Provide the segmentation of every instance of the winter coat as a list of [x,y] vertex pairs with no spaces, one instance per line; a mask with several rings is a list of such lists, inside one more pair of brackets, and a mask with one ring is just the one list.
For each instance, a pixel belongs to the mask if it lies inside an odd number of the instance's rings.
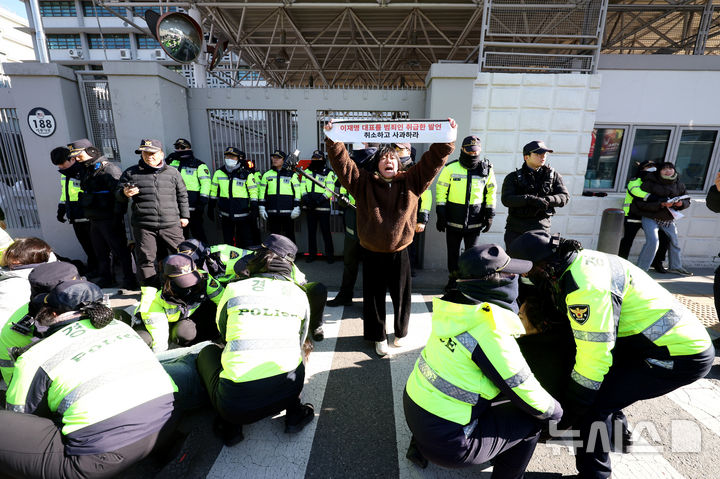
[[707,207],[713,212],[720,213],[720,192],[715,185],[710,187],[707,195],[706,200]]
[[138,164],[127,169],[122,175],[116,191],[117,201],[128,202],[129,198],[124,195],[123,188],[126,183],[133,183],[139,188],[139,193],[132,197],[132,226],[147,229],[162,229],[178,225],[180,218],[189,218],[190,214],[186,187],[179,171],[165,163],[159,168],[153,168],[149,166],[141,159]]
[[83,163],[84,168],[80,176],[82,192],[79,196],[79,202],[83,209],[86,218],[93,220],[111,219],[123,213],[116,205],[115,193],[122,170],[116,165],[102,156],[94,160],[88,160]]
[[[649,194],[645,200],[634,199],[630,208],[631,213],[641,216],[663,221],[669,221],[675,219],[667,206],[661,204],[671,198],[681,196],[686,194],[686,186],[676,178],[672,180],[663,179],[660,175],[660,171],[655,171],[645,176],[642,183],[641,189]],[[673,206],[672,209],[677,210],[682,210],[688,208],[690,204],[690,199],[681,200],[682,205],[678,207]]]
[[[569,200],[569,193],[563,182],[561,175],[548,165],[544,165],[534,171],[524,163],[522,167],[506,175],[502,188],[501,201],[508,209],[508,216],[506,226],[506,230],[522,233],[532,230],[541,229],[549,230],[551,223],[550,219],[555,213],[555,208],[565,206]],[[548,207],[544,209],[539,209],[528,202],[528,196],[534,196],[544,199],[548,202]]]

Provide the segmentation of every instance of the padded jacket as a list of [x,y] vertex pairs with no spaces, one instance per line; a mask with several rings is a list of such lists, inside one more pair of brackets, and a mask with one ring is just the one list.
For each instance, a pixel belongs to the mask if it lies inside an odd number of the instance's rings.
[[[666,180],[661,177],[658,170],[645,176],[642,182],[641,189],[650,195],[644,200],[634,199],[630,208],[630,212],[639,216],[647,217],[663,221],[669,221],[675,219],[668,208],[661,204],[668,199],[680,196],[687,194],[685,185],[676,179],[672,180]],[[690,199],[683,199],[681,207],[671,207],[675,210],[681,210],[689,207],[690,203]]]
[[97,220],[112,219],[125,211],[116,206],[115,193],[121,173],[119,166],[102,156],[94,160],[88,160],[83,163],[84,168],[80,176],[82,192],[79,196],[79,202],[84,210],[85,217],[91,220]]

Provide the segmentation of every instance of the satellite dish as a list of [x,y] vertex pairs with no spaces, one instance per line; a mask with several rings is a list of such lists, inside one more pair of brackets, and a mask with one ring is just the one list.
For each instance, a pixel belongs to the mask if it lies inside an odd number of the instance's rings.
[[190,63],[197,59],[200,54],[203,41],[202,30],[195,20],[186,14],[178,12],[169,12],[160,16],[152,10],[147,10],[144,15],[149,28],[159,42],[161,47],[170,58],[181,63]]
[[208,71],[212,71],[219,63],[225,55],[229,41],[221,38],[218,38],[211,52],[211,58],[207,68]]

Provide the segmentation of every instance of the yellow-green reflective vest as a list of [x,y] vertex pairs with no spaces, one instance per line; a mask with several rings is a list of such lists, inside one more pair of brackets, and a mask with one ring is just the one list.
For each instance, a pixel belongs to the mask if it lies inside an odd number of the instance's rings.
[[[141,300],[134,314],[139,315],[152,339],[151,347],[154,352],[161,352],[168,349],[169,331],[169,323],[180,321],[181,309],[178,305],[167,302],[162,296],[162,291],[152,287],[146,286],[141,288]],[[211,277],[208,277],[206,290],[207,298],[217,304],[222,296],[223,288],[220,282]],[[190,317],[200,304],[188,311]]]
[[28,304],[25,304],[13,313],[5,324],[0,332],[0,372],[6,385],[10,383],[14,369],[14,361],[11,359],[9,350],[14,347],[23,348],[32,342],[32,335],[26,335],[12,329],[13,324],[22,319],[28,312]]
[[326,188],[322,188],[303,175],[300,182],[302,191],[301,196],[310,195],[320,195],[327,199],[327,203],[314,208],[315,211],[330,211],[330,205],[329,200],[333,197],[332,192],[334,188],[337,178],[335,174],[332,170],[326,169],[324,174],[315,172],[308,170],[304,172],[326,186]]
[[598,390],[613,361],[612,353],[617,337],[626,337],[640,334],[656,345],[659,353],[666,350],[671,357],[698,354],[710,348],[711,341],[706,329],[693,313],[678,301],[666,290],[635,265],[617,256],[586,249],[580,251],[558,282],[561,289],[577,348],[575,365],[571,374],[573,381],[589,390]]
[[436,186],[436,206],[445,206],[448,226],[456,228],[480,228],[482,216],[480,214],[482,208],[495,210],[496,202],[496,181],[492,165],[488,166],[489,170],[487,176],[482,176],[475,170],[469,170],[462,166],[459,161],[453,161],[445,166],[439,175]]
[[259,189],[258,199],[261,206],[264,206],[269,214],[289,215],[295,206],[299,206],[302,192],[302,187],[294,172],[287,171],[283,169],[278,171],[271,169],[265,173],[262,177]]
[[[630,206],[632,202],[635,198],[643,200],[650,194],[641,189],[642,182],[642,178],[634,178],[629,181],[626,190],[626,194],[623,206],[623,210],[626,217],[630,214]],[[639,220],[635,220],[636,222]]]
[[226,342],[221,358],[223,369],[219,377],[238,383],[272,377],[296,369],[302,361],[302,345],[306,338],[309,321],[309,305],[305,292],[291,281],[261,277],[254,277],[231,283],[227,286],[218,307],[218,319],[221,314],[226,314],[225,338]]
[[66,204],[67,203],[74,203],[78,202],[79,195],[82,191],[80,184],[80,180],[75,178],[71,178],[63,175],[61,175],[61,188],[60,203]]
[[16,363],[14,375],[7,392],[7,409],[19,412],[33,413],[28,403],[35,400],[38,373],[48,379],[47,401],[50,411],[62,416],[62,433],[65,435],[110,418],[152,400],[178,391],[173,382],[153,354],[138,335],[127,324],[114,320],[102,329],[95,329],[88,320],[84,319],[69,324],[34,346],[20,356]]
[[234,270],[235,263],[243,257],[254,252],[252,251],[226,244],[218,244],[210,247],[208,251],[213,257],[217,261],[225,268],[225,272],[223,275],[215,277],[222,285],[226,284],[233,279],[237,277]]
[[429,220],[429,216],[432,206],[432,192],[429,187],[421,194],[418,209],[417,221],[420,223],[427,224]]
[[541,420],[551,417],[555,409],[555,399],[543,389],[530,370],[514,338],[525,332],[520,320],[513,312],[489,303],[467,305],[448,302],[433,298],[432,332],[407,382],[406,391],[415,403],[430,413],[461,425],[467,425],[471,422],[472,407],[482,401],[494,399],[502,391],[472,359],[473,351],[479,347],[509,388],[524,402],[536,412],[535,416]]

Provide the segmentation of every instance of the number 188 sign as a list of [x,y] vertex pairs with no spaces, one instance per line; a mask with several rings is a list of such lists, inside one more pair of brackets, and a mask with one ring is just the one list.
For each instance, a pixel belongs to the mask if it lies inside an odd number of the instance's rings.
[[52,114],[49,110],[40,107],[36,107],[31,110],[28,115],[28,125],[34,133],[41,137],[49,137],[55,132],[56,126],[56,122]]

